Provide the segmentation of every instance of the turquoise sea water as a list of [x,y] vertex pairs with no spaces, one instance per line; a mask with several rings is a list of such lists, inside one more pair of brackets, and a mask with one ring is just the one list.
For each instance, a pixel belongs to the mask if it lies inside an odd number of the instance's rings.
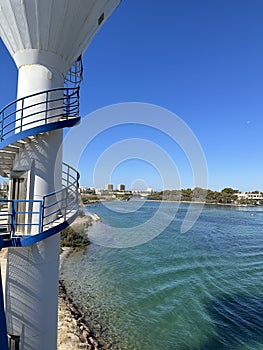
[[[170,350],[224,350],[263,350],[263,207],[242,208],[205,206],[198,220],[187,233],[180,234],[180,226],[188,208],[188,204],[181,204],[174,219],[168,227],[155,238],[139,246],[123,249],[109,248],[92,243],[86,250],[75,252],[63,267],[63,274],[67,287],[73,292],[75,302],[84,310],[94,330],[100,337],[103,349]],[[102,204],[86,207],[87,212],[96,213],[102,218],[104,224],[110,225],[112,228],[133,226],[135,232],[139,224],[150,219],[158,209],[159,203],[148,202],[138,208],[137,204],[132,202],[107,202],[107,207]],[[91,236],[101,233],[102,223],[93,225]],[[168,213],[175,203],[166,203]],[[140,231],[141,236],[148,233]]]

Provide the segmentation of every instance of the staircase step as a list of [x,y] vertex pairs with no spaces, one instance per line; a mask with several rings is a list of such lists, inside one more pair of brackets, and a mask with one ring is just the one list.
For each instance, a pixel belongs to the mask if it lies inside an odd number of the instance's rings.
[[3,150],[4,151],[16,153],[19,149],[19,147],[11,144],[11,145],[4,147]]
[[0,151],[0,159],[3,158],[10,159],[14,159],[15,157],[15,153],[6,152],[4,151]]
[[12,166],[13,165],[13,161],[9,161],[9,162],[6,160],[0,160],[0,167],[3,167],[1,168],[8,166]]
[[22,140],[20,140],[15,142],[11,145],[13,145],[20,148],[24,146],[26,143],[26,141]]

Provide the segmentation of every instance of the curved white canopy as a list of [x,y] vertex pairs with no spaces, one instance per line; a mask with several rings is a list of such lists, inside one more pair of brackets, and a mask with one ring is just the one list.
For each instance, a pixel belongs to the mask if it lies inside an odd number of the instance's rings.
[[87,47],[100,27],[112,13],[122,0],[1,0],[0,5],[0,36],[14,59],[18,68],[26,64],[47,64],[59,70],[60,72],[65,73],[76,59]]

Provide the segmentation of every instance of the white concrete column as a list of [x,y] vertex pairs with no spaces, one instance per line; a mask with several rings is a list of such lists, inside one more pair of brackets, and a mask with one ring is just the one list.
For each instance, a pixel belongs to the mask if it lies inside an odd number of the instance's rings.
[[[13,248],[8,249],[6,296],[6,306],[7,328],[9,333],[21,336],[20,350],[55,350],[57,345],[58,280],[59,276],[59,234],[58,234],[29,247]],[[14,170],[30,170],[30,183],[28,187],[28,199],[42,199],[44,195],[61,187],[62,163],[61,145],[62,141],[62,130],[56,130],[40,135],[29,141],[16,157],[14,164]],[[22,66],[19,70],[18,93],[18,98],[23,97],[41,91],[58,87],[63,87],[63,75],[51,68],[35,64]],[[44,106],[44,94],[24,100],[24,107],[39,104],[25,110],[22,125],[17,111],[17,132],[31,128],[42,124],[45,117]],[[55,108],[58,102],[61,106],[61,101],[49,104],[49,108]],[[47,113],[48,118],[59,111],[51,111]],[[53,97],[58,98],[63,95],[63,90],[59,94],[55,93]],[[36,221],[38,217],[32,217],[32,222]],[[54,117],[50,122],[56,121]],[[33,228],[32,234],[36,233]],[[21,107],[21,102],[17,107]]]
[[[63,88],[64,76],[53,68],[48,67],[38,64],[29,64],[27,65],[23,65],[19,68],[18,77],[18,82],[17,99],[23,98],[36,93],[38,94],[32,97],[23,99],[17,103],[16,124],[16,133],[20,132],[27,129],[44,124],[57,121],[62,110],[60,108],[63,103],[63,90],[46,93],[41,93],[54,88]],[[48,113],[45,109],[49,109]],[[50,101],[47,104],[47,99]]]
[[8,334],[20,335],[20,350],[53,350],[57,349],[57,328],[58,306],[59,250],[59,234],[58,234],[29,247],[21,248],[9,248],[7,260],[6,293],[6,312],[7,326]]

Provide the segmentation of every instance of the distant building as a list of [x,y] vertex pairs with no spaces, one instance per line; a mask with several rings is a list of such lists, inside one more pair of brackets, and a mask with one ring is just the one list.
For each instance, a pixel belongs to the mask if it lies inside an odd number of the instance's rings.
[[146,197],[150,194],[153,193],[153,189],[151,188],[147,188],[147,190],[132,190],[132,192],[135,196],[142,197]]
[[105,189],[109,191],[113,191],[113,184],[106,184],[105,187]]
[[238,199],[246,199],[259,200],[263,200],[263,195],[262,193],[258,193],[244,192],[240,192],[242,193],[237,193]]
[[93,188],[88,187],[84,186],[79,186],[79,193],[82,194],[95,194],[95,189]]
[[123,184],[118,184],[117,186],[117,190],[120,191],[125,191],[125,185]]

